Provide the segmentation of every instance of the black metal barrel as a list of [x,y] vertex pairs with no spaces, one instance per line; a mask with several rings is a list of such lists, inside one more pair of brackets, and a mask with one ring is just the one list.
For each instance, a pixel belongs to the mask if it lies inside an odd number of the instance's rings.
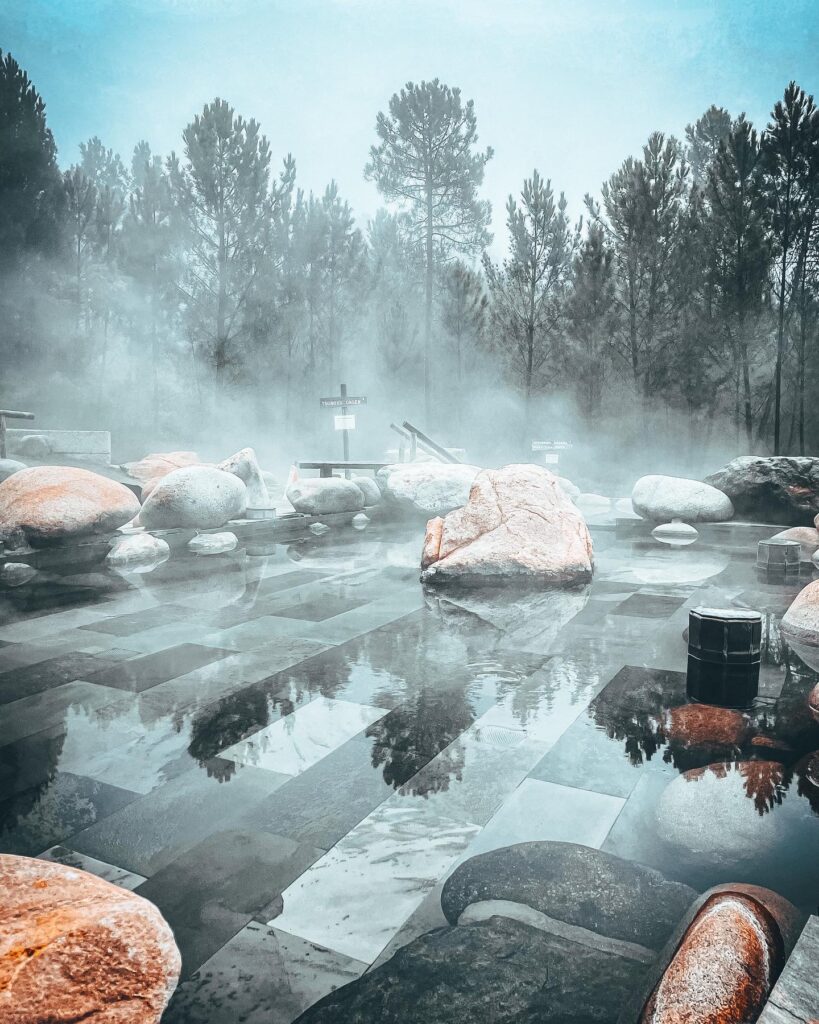
[[699,607],[689,611],[687,690],[689,698],[698,702],[731,707],[746,707],[754,701],[758,693],[761,652],[762,614],[753,610]]

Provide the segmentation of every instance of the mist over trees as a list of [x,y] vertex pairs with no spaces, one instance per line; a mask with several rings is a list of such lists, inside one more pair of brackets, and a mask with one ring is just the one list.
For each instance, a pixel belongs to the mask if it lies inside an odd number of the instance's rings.
[[[476,107],[441,81],[407,83],[375,117],[374,143],[361,171],[375,183],[386,205],[362,225],[332,179],[319,196],[299,188],[296,159],[267,140],[259,124],[217,97],[180,130],[178,151],[161,158],[142,140],[122,159],[95,136],[82,145],[74,163],[60,170],[43,100],[12,56],[0,59],[0,333],[3,403],[47,413],[44,396],[61,395],[77,426],[102,427],[179,446],[196,442],[196,425],[215,421],[224,407],[242,408],[254,423],[296,432],[316,416],[317,398],[345,379],[362,383],[398,421],[411,412],[451,444],[492,432],[474,395],[503,391],[517,398],[504,425],[507,459],[526,457],[530,440],[543,433],[542,403],[557,397],[576,429],[593,433],[614,421],[644,433],[675,411],[690,428],[682,443],[692,446],[722,434],[736,452],[807,453],[819,447],[819,322],[819,114],[811,96],[790,82],[764,126],[713,105],[678,138],[656,131],[574,212],[544,166],[509,184],[504,259],[489,256],[491,210],[480,192],[491,148],[480,148]],[[387,442],[382,436],[369,444],[374,457]]]

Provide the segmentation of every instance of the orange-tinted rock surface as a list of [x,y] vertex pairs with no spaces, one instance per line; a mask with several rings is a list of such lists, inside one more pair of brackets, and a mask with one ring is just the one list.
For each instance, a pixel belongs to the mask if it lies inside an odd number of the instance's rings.
[[720,893],[708,899],[685,933],[676,951],[646,1004],[640,1018],[640,1024],[748,1024],[759,1016],[781,966],[782,941],[773,918],[754,900],[738,893]]
[[139,511],[139,502],[134,494],[122,484],[85,469],[70,467],[42,466],[21,470],[0,483],[0,536],[19,544],[23,539],[35,545],[89,534],[112,532],[132,519]]
[[433,519],[428,524],[422,559],[424,581],[481,580],[502,577],[513,577],[544,582],[564,583],[590,579],[593,567],[592,541],[582,514],[560,486],[555,476],[541,467],[526,464],[506,466],[500,470],[482,470],[475,479],[466,505],[449,513],[439,522]]
[[750,722],[746,716],[734,710],[702,704],[690,704],[669,709],[666,718],[666,736],[671,743],[689,746],[740,746],[748,739],[750,732]]
[[61,1024],[157,1024],[176,985],[180,968],[180,958],[171,930],[155,906],[145,899],[77,869],[24,857],[0,855],[0,1020],[5,1024]]
[[192,465],[199,465],[201,461],[197,453],[189,451],[176,451],[174,452],[149,454],[137,461],[123,464],[122,468],[127,474],[143,484],[151,480],[161,478],[176,469]]

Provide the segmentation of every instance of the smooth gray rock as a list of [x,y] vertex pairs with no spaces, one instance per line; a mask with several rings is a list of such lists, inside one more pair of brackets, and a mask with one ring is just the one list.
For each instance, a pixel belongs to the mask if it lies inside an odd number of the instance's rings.
[[25,563],[17,562],[6,562],[0,569],[0,583],[8,587],[17,587],[25,584],[29,582],[38,575],[37,569]]
[[188,543],[188,549],[192,552],[199,555],[214,555],[229,552],[235,549],[238,544],[238,538],[234,533],[226,531],[217,533],[203,533],[192,538]]
[[199,529],[215,529],[242,515],[247,505],[247,490],[245,484],[236,476],[215,467],[203,466],[189,466],[172,471],[162,478],[147,498],[139,514],[139,522],[147,529],[161,529],[181,527]]
[[137,533],[117,539],[105,559],[106,564],[112,568],[132,568],[157,564],[168,559],[170,555],[170,549],[168,543],[147,533]]
[[26,457],[41,460],[47,459],[54,452],[54,446],[47,436],[40,434],[31,434],[21,438],[17,447],[18,453]]
[[15,473],[27,468],[25,463],[12,459],[0,459],[0,483]]
[[479,472],[478,467],[460,464],[445,464],[434,462],[396,464],[382,468],[377,475],[377,482],[384,495],[385,502],[400,511],[422,515],[426,517],[443,515],[466,504],[474,481]]
[[364,497],[365,507],[377,505],[381,502],[382,498],[381,490],[373,477],[356,476],[351,479],[361,490]]
[[241,450],[222,462],[216,467],[236,476],[243,481],[247,489],[247,506],[254,508],[266,508],[270,506],[270,497],[266,483],[253,449],[248,447]]
[[701,481],[661,475],[648,475],[640,478],[634,486],[632,493],[632,503],[634,511],[643,518],[657,522],[667,522],[673,519],[680,519],[686,522],[719,522],[732,519],[734,512],[734,507],[729,497],[719,489]]
[[697,895],[694,890],[682,884],[669,881],[657,870],[585,846],[559,842],[529,842],[497,850],[471,858],[459,866],[447,880],[442,890],[441,905],[446,918],[454,924],[468,905],[487,900],[507,900],[528,905],[548,916],[602,935],[658,950]]
[[623,1003],[649,970],[644,962],[588,946],[508,918],[494,916],[488,920],[431,931],[400,949],[388,962],[325,997],[298,1018],[298,1024],[549,1024],[614,1024]]
[[753,521],[796,526],[809,526],[819,511],[819,457],[773,457],[745,456],[733,460],[717,472],[705,478],[705,482],[718,488],[730,497],[738,514]]
[[364,494],[354,481],[341,478],[307,478],[298,480],[287,488],[286,495],[296,511],[304,514],[315,515],[360,511],[365,505]]

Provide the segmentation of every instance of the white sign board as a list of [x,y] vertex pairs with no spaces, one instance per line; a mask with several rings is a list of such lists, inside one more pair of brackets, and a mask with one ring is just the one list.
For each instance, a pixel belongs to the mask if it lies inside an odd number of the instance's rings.
[[542,462],[547,465],[558,465],[559,461],[559,453],[546,452],[542,454]]
[[572,448],[572,443],[564,441],[540,441],[532,440],[531,450],[534,452],[552,452],[568,450]]
[[348,430],[354,430],[356,427],[355,418],[355,414],[347,414],[343,415],[335,415],[334,417],[335,431]]

